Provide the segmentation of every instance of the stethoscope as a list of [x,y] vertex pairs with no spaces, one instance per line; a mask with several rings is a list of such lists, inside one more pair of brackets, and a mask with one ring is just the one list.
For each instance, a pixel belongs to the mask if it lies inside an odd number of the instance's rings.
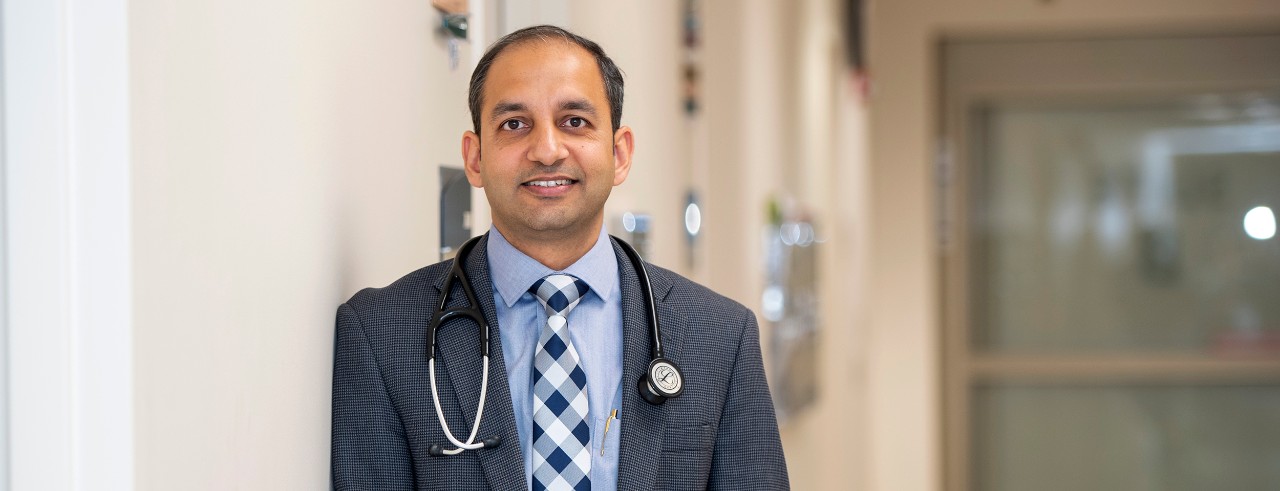
[[[498,447],[501,443],[501,435],[495,435],[477,442],[476,438],[483,414],[486,399],[489,370],[489,330],[484,315],[480,310],[471,284],[464,270],[463,264],[474,246],[487,236],[479,236],[471,239],[462,245],[454,259],[449,277],[444,284],[444,295],[428,326],[428,362],[432,398],[440,424],[448,440],[457,448],[445,449],[442,445],[434,444],[427,449],[432,456],[455,455],[467,450]],[[443,414],[437,389],[435,369],[435,358],[437,331],[443,324],[456,317],[470,318],[479,328],[483,367],[480,393],[476,413],[469,437],[465,442],[457,439],[451,432]],[[652,333],[651,358],[647,372],[638,382],[639,393],[644,400],[654,405],[662,405],[667,399],[679,396],[683,390],[683,375],[675,363],[663,356],[662,337],[653,294],[645,264],[638,254],[627,242],[613,237],[627,255],[638,275],[641,286],[645,294],[649,322]],[[446,308],[455,281],[460,282],[468,303],[464,306]]]

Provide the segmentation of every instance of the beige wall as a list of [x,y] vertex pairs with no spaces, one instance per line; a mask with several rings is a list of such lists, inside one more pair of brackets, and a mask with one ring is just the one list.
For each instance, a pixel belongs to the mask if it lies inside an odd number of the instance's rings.
[[[704,53],[708,172],[693,181],[705,192],[705,235],[698,277],[711,287],[759,311],[765,278],[762,230],[767,221],[765,204],[772,196],[809,210],[825,242],[819,246],[820,318],[817,358],[819,399],[811,406],[791,416],[780,425],[790,474],[794,489],[849,489],[857,486],[865,453],[862,396],[865,374],[865,352],[857,348],[863,344],[863,264],[866,220],[862,216],[865,209],[865,113],[844,63],[839,34],[840,2],[821,0],[792,1],[703,1],[706,45]],[[772,332],[767,323],[761,325],[766,359],[769,364]],[[771,379],[774,388],[784,381]]]
[[[603,2],[591,0],[571,0],[568,28],[599,43],[625,74],[625,96],[622,123],[634,129],[636,147],[632,170],[626,182],[614,190],[606,206],[606,219],[612,233],[619,234],[617,220],[623,212],[649,213],[653,220],[650,260],[673,269],[681,269],[683,234],[683,204],[687,183],[683,147],[688,138],[684,131],[684,116],[681,107],[681,66],[676,62],[681,55],[679,10],[681,2],[673,0],[638,2]],[[619,28],[621,23],[644,28]]]
[[904,491],[940,489],[941,481],[939,322],[939,258],[933,228],[935,220],[932,166],[938,139],[936,49],[938,40],[957,35],[1002,35],[1037,36],[1051,33],[1075,35],[1156,32],[1216,32],[1280,25],[1280,2],[1253,0],[1198,1],[1134,0],[1031,1],[1019,0],[893,0],[869,4],[868,55],[873,81],[869,126],[870,158],[869,190],[870,240],[868,305],[865,352],[867,357],[866,420],[859,422],[867,428],[867,475],[859,477],[864,489]]
[[329,408],[333,318],[337,304],[362,286],[380,286],[437,258],[437,164],[458,164],[459,135],[469,124],[464,102],[470,48],[461,49],[462,67],[450,73],[445,44],[431,32],[439,16],[421,1],[359,2],[254,1],[176,2],[141,0],[130,3],[133,187],[137,482],[139,489],[326,489],[328,480]]

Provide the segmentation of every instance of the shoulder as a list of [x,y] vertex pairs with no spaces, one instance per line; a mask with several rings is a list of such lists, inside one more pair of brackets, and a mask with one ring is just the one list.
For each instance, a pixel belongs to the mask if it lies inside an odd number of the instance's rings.
[[662,285],[667,289],[661,302],[693,321],[701,320],[723,325],[744,325],[748,320],[754,321],[755,317],[753,312],[743,304],[714,291],[707,287],[670,270],[647,263],[651,278],[655,286]]
[[425,299],[438,296],[438,287],[450,272],[453,260],[447,260],[412,271],[384,287],[372,288],[365,288],[357,292],[344,303],[342,307],[350,309],[363,320],[377,313],[383,313],[403,308],[420,306]]

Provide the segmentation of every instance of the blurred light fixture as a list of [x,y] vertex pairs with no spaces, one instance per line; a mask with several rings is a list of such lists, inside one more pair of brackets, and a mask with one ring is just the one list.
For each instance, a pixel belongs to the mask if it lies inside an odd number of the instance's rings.
[[785,313],[785,294],[781,286],[775,285],[771,285],[766,287],[762,295],[762,312],[765,318],[772,322],[776,322],[781,320]]
[[804,247],[810,246],[815,240],[815,231],[811,223],[807,222],[799,222],[799,236],[795,244]]
[[686,230],[690,237],[696,237],[700,231],[701,223],[701,214],[700,209],[697,203],[691,200],[687,205],[685,210],[684,219]]
[[634,214],[630,212],[624,212],[622,219],[623,228],[629,233],[635,232],[636,226],[636,218]]
[[1252,238],[1258,240],[1266,240],[1274,237],[1276,230],[1276,222],[1274,213],[1269,207],[1263,206],[1258,206],[1248,211],[1245,215],[1243,220],[1243,224],[1246,234]]

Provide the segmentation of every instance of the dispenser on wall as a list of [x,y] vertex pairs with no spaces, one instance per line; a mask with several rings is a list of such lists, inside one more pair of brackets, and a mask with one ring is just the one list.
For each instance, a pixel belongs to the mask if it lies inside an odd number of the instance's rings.
[[440,248],[441,260],[452,258],[456,253],[457,248],[471,237],[471,188],[462,169],[442,165],[439,170],[440,174],[441,190],[439,207],[440,241]]
[[455,70],[459,63],[459,43],[468,39],[469,25],[469,0],[433,0],[432,4],[441,14],[441,24],[440,29],[448,38],[450,69]]

